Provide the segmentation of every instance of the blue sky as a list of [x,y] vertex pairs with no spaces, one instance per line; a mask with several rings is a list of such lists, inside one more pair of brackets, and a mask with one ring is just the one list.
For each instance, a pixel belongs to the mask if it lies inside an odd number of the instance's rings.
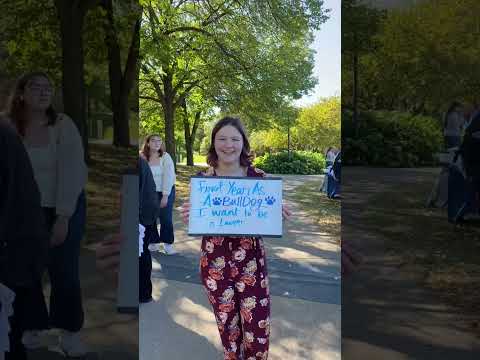
[[302,106],[309,105],[317,101],[321,98],[336,95],[340,95],[341,83],[341,0],[324,0],[324,8],[331,8],[330,17],[322,26],[320,30],[315,32],[315,39],[311,47],[316,51],[315,58],[314,76],[318,79],[318,85],[311,91],[310,95],[306,95],[294,103],[298,106]]

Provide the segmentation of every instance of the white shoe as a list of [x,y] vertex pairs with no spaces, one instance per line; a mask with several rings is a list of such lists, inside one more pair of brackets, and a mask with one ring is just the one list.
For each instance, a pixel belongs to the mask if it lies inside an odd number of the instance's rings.
[[70,332],[63,329],[61,333],[60,343],[60,347],[65,354],[70,357],[81,357],[86,355],[88,351],[86,346],[83,342],[80,337],[79,332]]
[[173,255],[179,253],[174,249],[173,244],[170,244],[164,243],[164,250],[167,255]]
[[161,251],[161,247],[159,243],[151,243],[153,244],[149,244],[148,249],[152,252],[159,252]]
[[32,349],[45,348],[57,345],[58,343],[58,336],[53,334],[48,331],[32,330],[28,330],[23,333],[22,340],[23,345],[28,349]]

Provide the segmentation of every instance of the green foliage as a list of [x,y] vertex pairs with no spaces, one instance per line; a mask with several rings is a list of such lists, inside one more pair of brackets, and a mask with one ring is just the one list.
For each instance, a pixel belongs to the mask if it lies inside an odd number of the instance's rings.
[[[139,139],[139,123],[135,113],[130,113],[129,126],[129,131],[131,143],[133,143]],[[103,130],[103,138],[106,140],[113,140],[113,125],[108,125]],[[110,124],[111,124],[111,120],[110,119]]]
[[291,152],[290,160],[289,157],[288,152],[281,152],[272,154],[268,154],[258,157],[254,161],[254,165],[268,173],[279,174],[293,174],[304,175],[321,174],[325,166],[325,159],[322,154],[303,151],[296,152]]
[[[340,97],[323,98],[314,104],[298,110],[296,120],[292,121],[290,130],[291,134],[291,149],[318,152],[324,152],[329,146],[339,147],[341,142]],[[278,152],[288,149],[288,127],[284,126],[266,130],[254,131],[250,138],[251,149],[258,155],[262,155],[268,152]]]
[[6,50],[6,56],[1,59],[1,67],[11,76],[16,77],[26,72],[45,70],[57,85],[61,82],[61,62],[60,29],[53,0],[45,1],[1,1],[2,16],[0,22],[0,31],[2,39],[2,50]]
[[[478,16],[471,15],[480,13],[480,2],[476,0],[450,1],[426,0],[418,1],[413,6],[390,10],[370,27],[375,30],[370,38],[370,49],[366,52],[361,52],[359,60],[359,82],[360,86],[359,101],[361,108],[376,109],[392,109],[416,113],[439,114],[455,99],[471,102],[479,99],[480,87],[480,57]],[[351,106],[352,85],[351,55],[343,50],[350,47],[342,38],[342,94],[343,105]],[[350,14],[342,11],[342,20],[349,21]],[[349,0],[342,3],[354,1]]]
[[[17,76],[25,72],[42,70],[47,72],[56,84],[60,84],[62,71],[62,52],[60,26],[54,0],[36,1],[17,1],[1,1],[2,17],[0,24],[0,30],[7,54],[2,65],[10,75]],[[90,85],[95,79],[99,80],[108,81],[108,68],[106,64],[107,52],[104,43],[105,36],[103,27],[105,20],[105,13],[99,5],[87,12],[84,22],[83,33],[83,41],[86,85]],[[120,37],[124,36],[125,31],[118,31]],[[120,8],[120,3],[115,2],[115,9]],[[124,15],[118,14],[117,18],[124,17]]]
[[264,130],[255,132],[251,135],[249,140],[251,148],[257,155],[262,155],[268,152],[278,152],[287,149],[287,133],[278,129],[271,129],[269,130]]
[[164,132],[164,123],[163,119],[161,115],[156,108],[150,109],[146,109],[140,105],[140,121],[139,125],[140,129],[140,136],[144,137],[151,133],[159,134],[163,136]]
[[414,116],[408,113],[396,112],[363,112],[359,114],[361,124],[358,137],[354,137],[354,126],[351,112],[345,111],[342,117],[343,130],[342,159],[344,164],[357,165],[366,165],[396,167],[409,167],[430,165],[434,163],[433,154],[441,150],[442,142],[442,135],[440,123],[436,119],[425,116]]
[[[168,121],[167,131],[175,126],[169,122],[178,122],[176,108],[180,107],[186,97],[188,107],[194,106],[187,98],[195,91],[200,93],[203,100],[198,105],[211,101],[213,106],[224,112],[240,115],[251,128],[267,128],[275,121],[279,122],[291,117],[289,104],[292,99],[299,98],[315,85],[316,81],[313,77],[313,51],[308,47],[313,40],[312,31],[326,21],[328,11],[324,9],[323,2],[308,0],[293,3],[288,0],[276,0],[265,2],[250,0],[239,2],[209,1],[204,2],[186,0],[175,2],[156,1],[144,2],[144,13],[141,34],[141,47],[142,61],[140,79],[141,106],[156,107]],[[165,109],[173,109],[173,116]],[[189,109],[189,113],[195,113],[194,109]],[[141,117],[146,122],[149,117]]]
[[293,142],[296,150],[306,150],[316,152],[324,152],[329,146],[340,147],[341,139],[341,123],[340,114],[341,110],[340,101],[340,97],[330,97],[332,98],[323,99],[316,103],[301,110],[295,126],[293,129]]

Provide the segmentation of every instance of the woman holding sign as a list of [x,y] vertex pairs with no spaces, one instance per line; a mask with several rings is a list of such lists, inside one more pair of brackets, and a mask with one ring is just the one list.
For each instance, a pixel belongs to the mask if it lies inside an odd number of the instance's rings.
[[175,199],[175,183],[176,179],[174,163],[171,157],[163,148],[163,144],[160,135],[152,134],[146,137],[145,142],[141,151],[141,155],[147,160],[153,175],[156,186],[156,190],[160,207],[159,215],[160,225],[160,236],[158,234],[155,223],[147,227],[146,232],[146,238],[148,238],[150,243],[162,242],[164,245],[164,250],[167,255],[177,254],[173,246],[174,240],[174,233],[172,217],[173,213],[173,206]]
[[[202,240],[200,266],[201,278],[214,311],[223,347],[225,360],[243,359],[248,360],[267,359],[269,346],[270,322],[270,297],[265,250],[261,237],[238,237],[204,236]],[[253,177],[265,177],[265,173],[251,166],[250,145],[241,121],[235,118],[225,117],[218,122],[212,130],[211,143],[207,157],[207,162],[210,166],[206,171],[198,174],[204,176]],[[182,208],[184,222],[188,223],[191,205],[187,202]],[[283,212],[284,217],[288,217],[291,213],[284,207]]]

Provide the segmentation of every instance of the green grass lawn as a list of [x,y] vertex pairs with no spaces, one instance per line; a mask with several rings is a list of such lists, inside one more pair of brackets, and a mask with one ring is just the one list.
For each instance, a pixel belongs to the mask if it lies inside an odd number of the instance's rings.
[[299,205],[300,210],[309,214],[312,219],[316,219],[318,223],[324,231],[337,237],[340,243],[341,223],[341,202],[337,200],[331,200],[323,193],[319,191],[322,182],[319,178],[318,180],[309,181],[295,188],[295,194],[284,193],[286,200],[294,200]]
[[[206,163],[206,155],[194,154],[194,164],[202,164]],[[186,158],[185,156],[182,160],[181,165],[186,165]]]
[[89,178],[86,189],[87,197],[87,213],[86,240],[87,244],[99,242],[106,235],[118,232],[120,224],[120,197],[122,173],[127,167],[136,167],[136,160],[138,156],[138,149],[134,147],[126,149],[122,148],[118,148],[108,145],[90,144],[89,149],[90,153],[89,174]]
[[177,168],[176,195],[176,199],[175,206],[179,206],[189,199],[189,185],[190,177],[197,174],[200,170],[201,171],[207,168],[204,166],[188,166],[180,164],[177,164]]

